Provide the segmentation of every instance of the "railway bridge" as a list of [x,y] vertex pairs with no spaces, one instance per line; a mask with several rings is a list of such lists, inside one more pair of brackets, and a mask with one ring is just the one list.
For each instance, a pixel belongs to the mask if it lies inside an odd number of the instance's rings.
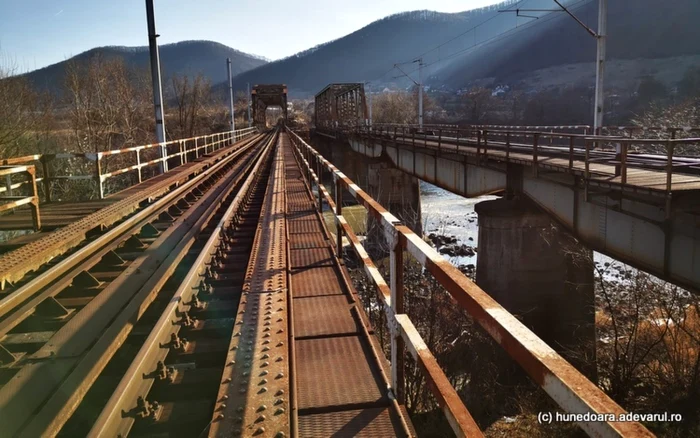
[[[416,366],[456,436],[482,436],[480,429],[406,311],[404,277],[410,263],[418,263],[475,322],[542,388],[563,412],[621,414],[626,411],[480,287],[476,285],[298,135],[284,126],[271,130],[256,128],[170,142],[163,158],[143,158],[152,145],[88,156],[31,156],[4,160],[3,169],[9,176],[2,196],[16,214],[0,216],[0,229],[40,229],[4,242],[0,261],[0,423],[3,436],[416,436],[415,428],[406,410],[405,377],[409,363]],[[489,137],[475,140],[459,131],[415,134],[409,130],[354,127],[343,131],[329,130],[324,135],[346,135],[352,147],[365,153],[393,155],[398,167],[406,166],[411,152],[412,172],[430,181],[474,194],[505,190],[536,192],[560,183],[570,192],[554,205],[578,209],[577,231],[587,230],[584,202],[575,207],[564,202],[584,183],[581,201],[592,204],[600,189],[619,186],[646,199],[663,199],[663,208],[680,209],[675,193],[692,183],[693,174],[671,174],[671,200],[636,182],[636,164],[629,160],[620,164],[624,176],[601,178],[613,164],[592,164],[593,149],[585,148],[587,162],[542,155],[536,139],[529,156],[507,136],[500,150]],[[344,216],[344,207],[351,198],[379,223],[390,250],[387,270],[383,275]],[[579,426],[591,436],[652,436],[640,423],[617,421],[608,415],[604,421],[582,421]],[[95,182],[94,200],[74,204],[50,198],[57,180],[70,181],[76,177]],[[370,321],[347,265],[350,257],[364,274],[386,321]],[[669,232],[668,272],[693,282],[676,253],[683,220]],[[84,176],[52,174],[50,163],[62,159],[86,160],[92,171]],[[470,172],[450,180],[448,159],[454,158]],[[157,175],[148,170],[167,159],[169,172]],[[132,184],[102,184],[117,176],[130,176]],[[507,176],[514,165],[534,168]],[[637,216],[610,208],[617,215]]]

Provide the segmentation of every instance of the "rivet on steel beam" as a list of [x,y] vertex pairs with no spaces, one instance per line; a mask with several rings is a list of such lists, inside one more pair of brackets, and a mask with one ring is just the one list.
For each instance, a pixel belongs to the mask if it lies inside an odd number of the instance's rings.
[[221,420],[222,419],[224,418],[224,414],[223,413],[219,413],[221,414],[218,414],[217,419]]
[[280,396],[284,394],[286,392],[282,389],[281,389],[277,391],[275,395],[278,396]]
[[259,412],[261,412],[267,409],[266,405],[262,404],[264,405],[262,405],[256,410]]
[[264,378],[260,381],[259,385],[262,385],[267,384],[268,380]]
[[264,376],[268,374],[268,371],[267,370],[263,370],[260,374],[260,376]]
[[275,411],[275,415],[279,415],[284,413],[285,411],[285,409],[283,408],[279,408]]
[[228,364],[230,365],[234,365],[236,363],[235,360],[230,360]]
[[262,387],[258,392],[259,394],[264,393],[268,390],[267,389],[266,387]]
[[259,427],[256,431],[255,433],[258,434],[263,434],[265,431],[264,427]]
[[277,345],[277,347],[283,346],[283,342],[281,340]]
[[284,403],[284,400],[280,398],[275,400],[274,405],[279,405]]
[[281,356],[277,358],[276,361],[276,362],[280,362],[283,361],[283,357]]
[[261,422],[265,420],[266,418],[267,417],[263,414],[261,414],[256,420],[256,422]]
[[264,367],[268,366],[269,364],[269,362],[265,361],[267,362],[263,362],[261,366]]
[[263,352],[268,351],[269,351],[269,346],[268,348],[267,346],[262,349]]
[[279,373],[278,375],[277,373],[276,379],[279,379],[284,377],[284,373]]

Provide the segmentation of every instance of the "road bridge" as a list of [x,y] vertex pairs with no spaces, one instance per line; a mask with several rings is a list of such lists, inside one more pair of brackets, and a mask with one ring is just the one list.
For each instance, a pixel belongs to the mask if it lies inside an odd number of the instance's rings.
[[[241,138],[229,133],[219,149],[202,153],[191,161],[131,188],[133,194],[27,243],[1,257],[6,286],[0,297],[0,422],[7,435],[132,436],[415,436],[415,431],[405,408],[405,355],[412,356],[456,436],[481,436],[477,425],[404,309],[403,277],[409,253],[566,412],[622,413],[623,409],[508,312],[293,132],[271,131]],[[389,277],[386,281],[343,216],[343,198],[349,194],[376,219],[391,246]],[[386,358],[374,326],[369,322],[343,260],[352,251],[375,289],[388,323],[390,356]],[[605,421],[580,423],[583,430],[594,436],[651,436],[640,423]],[[71,233],[76,244],[56,247],[54,233]],[[54,256],[33,260],[33,273],[21,262],[34,253],[50,253]],[[322,211],[332,211],[335,235],[327,228]],[[335,182],[332,196],[320,182],[329,174]],[[129,213],[104,224],[104,217],[113,217],[115,205]],[[84,232],[100,226],[99,234]]]
[[[346,141],[353,150],[370,157],[383,157],[405,172],[450,191],[468,197],[500,192],[525,195],[587,246],[671,282],[696,291],[700,289],[700,160],[679,155],[681,148],[700,143],[700,138],[656,140],[528,130],[440,127],[420,132],[410,127],[368,127],[360,125],[350,129],[316,130],[319,134]],[[655,145],[664,152],[658,155],[634,153],[634,147]],[[605,149],[611,145],[619,151]]]

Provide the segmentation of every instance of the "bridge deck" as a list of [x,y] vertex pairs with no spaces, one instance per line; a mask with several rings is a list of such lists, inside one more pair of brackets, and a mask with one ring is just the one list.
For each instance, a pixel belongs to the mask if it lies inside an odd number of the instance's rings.
[[[584,177],[586,169],[586,163],[580,156],[580,149],[570,164],[568,156],[568,149],[542,145],[539,150],[537,164],[539,168],[563,172],[570,172]],[[411,146],[423,147],[442,151],[477,156],[477,139],[459,139],[453,138],[431,139],[415,138],[415,144],[412,137],[405,137],[397,136],[396,141]],[[654,192],[665,192],[667,187],[667,176],[665,171],[640,168],[629,167],[627,171],[627,179],[624,186],[639,188]],[[616,165],[593,162],[589,164],[590,179],[600,185],[622,186],[622,177],[616,174]],[[673,172],[671,186],[671,192],[679,191],[700,190],[700,176],[696,175]],[[508,161],[525,165],[532,166],[534,162],[532,150],[532,145],[512,143],[508,155]],[[500,161],[506,161],[506,146],[504,142],[496,141],[489,141],[485,154],[483,145],[480,146],[479,155],[487,155]]]
[[296,358],[299,423],[299,436],[402,436],[400,420],[392,405],[386,390],[386,364],[380,361],[381,351],[375,343],[364,317],[364,313],[347,274],[334,255],[330,238],[293,154],[286,134],[283,139],[287,201],[287,223],[290,254],[291,290]]

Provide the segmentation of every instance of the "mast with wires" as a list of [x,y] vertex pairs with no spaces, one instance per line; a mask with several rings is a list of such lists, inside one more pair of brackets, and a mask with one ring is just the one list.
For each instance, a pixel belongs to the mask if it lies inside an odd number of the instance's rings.
[[592,36],[596,39],[597,43],[596,66],[595,98],[594,109],[594,134],[599,134],[603,125],[604,107],[604,78],[606,51],[607,25],[607,0],[599,0],[599,4],[598,27],[597,32],[590,28],[558,0],[553,0],[560,9],[513,9],[501,10],[497,12],[515,12],[517,16],[536,19],[540,18],[536,16],[521,15],[521,12],[564,12],[572,18]]
[[599,10],[597,38],[596,78],[595,89],[594,120],[594,134],[598,135],[603,125],[604,107],[604,87],[603,89],[606,53],[607,19],[607,0],[599,0]]
[[418,78],[419,76],[418,85],[418,114],[419,128],[422,132],[423,126],[423,87],[422,68],[424,64],[422,57],[413,62],[418,62],[419,65],[418,70]]

